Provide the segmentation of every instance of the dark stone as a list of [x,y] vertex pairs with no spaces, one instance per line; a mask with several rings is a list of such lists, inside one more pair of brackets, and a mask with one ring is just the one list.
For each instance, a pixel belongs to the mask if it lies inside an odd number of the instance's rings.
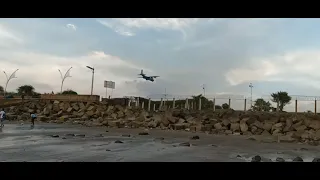
[[252,162],[261,162],[261,157],[257,155],[258,156],[254,156],[251,161]]
[[51,137],[56,138],[60,137],[58,136],[60,135],[51,135]]
[[147,132],[140,132],[139,135],[149,135],[149,133]]
[[159,140],[163,141],[165,139],[162,137],[158,137],[160,138],[156,138],[153,140]]
[[191,139],[194,140],[200,139],[200,137],[196,135],[197,136],[192,136]]
[[284,162],[286,161],[282,158],[277,157],[276,160],[276,162]]
[[185,143],[180,143],[179,146],[185,146],[190,147],[192,145],[188,142],[183,142]]
[[106,151],[112,151],[110,149],[106,149]]
[[126,137],[131,137],[131,135],[129,134],[124,134],[121,136]]
[[75,134],[67,134],[64,136],[75,136]]
[[214,147],[218,147],[218,145],[213,144],[210,146]]
[[116,140],[115,143],[124,143],[122,141],[118,140]]
[[105,132],[109,132],[107,129]]
[[74,135],[77,137],[85,137],[85,134],[78,134]]
[[314,158],[312,162],[320,162],[320,158]]
[[238,155],[235,157],[240,158],[241,158],[241,155]]
[[293,159],[293,162],[303,162],[303,159],[301,157],[297,157]]
[[64,139],[68,139],[65,137],[61,138]]
[[105,137],[101,134],[97,134],[99,135],[95,135],[94,137]]

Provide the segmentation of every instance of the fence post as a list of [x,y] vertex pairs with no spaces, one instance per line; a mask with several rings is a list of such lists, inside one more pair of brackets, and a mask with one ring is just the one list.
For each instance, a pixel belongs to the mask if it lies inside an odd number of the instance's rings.
[[229,97],[229,109],[231,109],[231,99]]
[[246,109],[247,99],[245,97],[244,102],[244,111],[246,111]]
[[297,110],[298,102],[296,98],[295,103],[295,113],[297,113]]
[[148,111],[152,110],[151,109],[151,99],[149,97],[148,106]]
[[139,107],[140,103],[140,98],[139,96],[137,101],[138,103],[137,107]]
[[191,106],[192,111],[194,108],[194,102],[192,101],[190,102]]
[[161,110],[163,105],[163,98],[161,98],[160,107],[159,105],[159,110]]
[[215,97],[213,100],[213,111],[217,110],[215,108]]
[[138,102],[139,104],[138,99],[138,98],[136,98],[135,106],[138,107]]
[[156,111],[156,104],[154,102],[153,107],[153,111]]
[[315,110],[314,111],[316,116],[317,112],[317,100],[315,98]]
[[173,104],[172,108],[175,109],[175,98],[173,98]]
[[129,99],[128,106],[129,108],[131,105],[131,99]]
[[279,112],[279,101],[277,101],[277,107],[276,111]]
[[187,97],[186,102],[186,107],[189,111],[189,101]]
[[144,109],[144,100],[141,105],[141,108]]
[[201,101],[201,96],[199,99],[199,110],[201,110],[201,104],[202,106]]

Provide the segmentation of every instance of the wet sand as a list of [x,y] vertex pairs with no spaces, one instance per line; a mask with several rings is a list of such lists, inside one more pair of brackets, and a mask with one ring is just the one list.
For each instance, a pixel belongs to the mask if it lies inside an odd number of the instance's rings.
[[[149,130],[149,135],[137,135],[144,129],[118,129],[98,127],[85,127],[76,125],[52,124],[38,124],[32,129],[29,124],[22,125],[18,124],[6,124],[0,135],[0,161],[21,161],[54,162],[68,161],[77,162],[81,161],[90,162],[98,161],[103,162],[147,161],[182,162],[190,161],[197,162],[250,162],[252,157],[256,155],[262,156],[262,161],[274,161],[278,157],[284,158],[287,161],[292,161],[292,159],[298,156],[302,157],[305,162],[311,162],[313,158],[320,157],[320,146],[312,146],[303,144],[291,143],[260,143],[256,141],[247,140],[246,136],[225,136],[211,135],[203,133],[198,133],[156,130]],[[179,143],[190,142],[191,146],[180,146]],[[191,140],[190,137],[197,135],[201,138],[197,140]],[[52,137],[52,135],[57,135],[60,137]],[[115,143],[118,140],[123,143]],[[124,135],[131,135],[131,137],[123,136]]]

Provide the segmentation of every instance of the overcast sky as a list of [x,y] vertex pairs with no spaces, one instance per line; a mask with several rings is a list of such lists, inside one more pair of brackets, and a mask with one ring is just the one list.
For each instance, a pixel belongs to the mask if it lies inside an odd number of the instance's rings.
[[[91,71],[85,67],[88,65],[96,68],[94,88],[94,94],[105,96],[104,80],[111,80],[116,82],[116,87],[112,96],[135,95],[146,96],[150,95],[159,97],[165,90],[168,94],[184,96],[202,93],[202,84],[206,84],[206,96],[211,97],[217,94],[233,95],[237,97],[250,96],[249,82],[253,83],[253,97],[263,97],[275,91],[283,90],[292,95],[305,95],[314,96],[319,95],[320,59],[320,19],[171,19],[56,19],[24,19],[0,19],[0,68],[9,74],[18,68],[17,77],[10,82],[7,90],[12,91],[21,85],[28,84],[33,85],[38,92],[60,92],[61,79],[58,69],[65,73],[72,65],[71,76],[65,80],[64,89],[72,89],[82,94],[89,94],[91,83]],[[142,68],[149,75],[157,75],[161,76],[153,83],[144,81],[136,77]],[[0,83],[4,86],[6,80],[4,74],[0,78]]]

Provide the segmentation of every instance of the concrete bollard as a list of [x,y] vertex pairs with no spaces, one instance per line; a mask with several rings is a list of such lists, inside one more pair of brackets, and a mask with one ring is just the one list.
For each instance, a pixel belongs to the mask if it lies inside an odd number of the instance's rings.
[[136,98],[135,105],[137,108],[138,106],[139,102],[138,104],[138,98]]
[[153,111],[156,111],[156,104],[154,102],[153,107]]
[[137,102],[138,102],[137,107],[141,106],[140,105],[140,97],[138,97]]
[[186,109],[190,110],[189,109],[189,103],[187,98],[186,100]]
[[217,110],[215,108],[215,97],[213,100],[213,111]]
[[163,98],[161,98],[159,110],[161,110],[163,105]]
[[201,100],[201,96],[199,99],[199,110],[201,110],[201,105],[202,107]]
[[279,112],[279,101],[277,101],[277,107],[276,111]]
[[296,98],[295,103],[295,113],[297,113],[297,109],[298,103]]
[[228,102],[229,106],[229,109],[231,109],[231,99],[229,97],[229,104]]
[[173,98],[173,104],[172,108],[175,109],[175,98]]
[[128,107],[131,107],[131,100],[129,100],[128,105]]
[[244,111],[246,111],[246,107],[247,101],[248,100],[244,99]]
[[148,106],[148,111],[152,110],[151,109],[151,99],[149,97]]
[[191,108],[193,111],[194,107],[194,102],[192,100],[191,104]]
[[314,111],[316,116],[317,112],[317,100],[315,98],[315,110]]
[[187,100],[186,98],[185,103],[185,109],[187,109],[188,98]]
[[141,108],[144,109],[145,105],[144,107],[144,100],[141,104]]

